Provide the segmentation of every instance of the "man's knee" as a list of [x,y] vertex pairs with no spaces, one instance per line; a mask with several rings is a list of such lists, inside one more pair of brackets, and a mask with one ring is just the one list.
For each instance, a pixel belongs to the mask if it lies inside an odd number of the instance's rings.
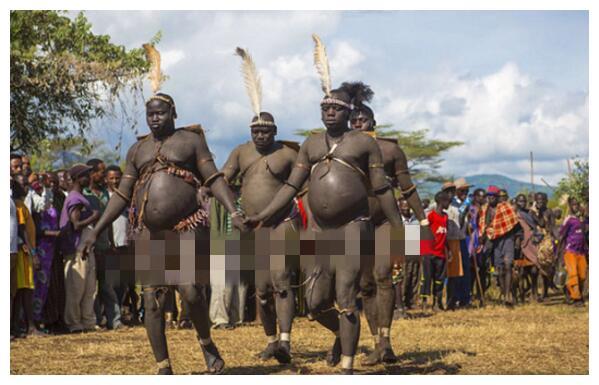
[[387,288],[387,289],[392,287],[392,277],[391,266],[381,265],[374,268],[374,276],[377,288]]
[[290,293],[291,289],[290,276],[289,272],[285,270],[271,271],[271,275],[273,290],[274,294],[283,297],[287,297]]
[[198,289],[199,288],[194,285],[181,285],[177,287],[180,295],[183,300],[184,301],[190,305],[192,305],[198,302],[199,301],[200,293]]

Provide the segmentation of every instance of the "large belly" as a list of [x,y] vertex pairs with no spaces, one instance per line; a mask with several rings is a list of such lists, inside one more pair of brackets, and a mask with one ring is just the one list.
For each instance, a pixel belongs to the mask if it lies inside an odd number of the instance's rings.
[[241,190],[242,204],[244,212],[248,215],[255,215],[259,213],[269,205],[281,186],[281,183],[275,180],[271,176],[257,175],[251,175],[244,178]]
[[[171,229],[184,218],[196,211],[198,207],[195,188],[178,177],[170,175],[164,172],[157,172],[153,177],[148,192],[148,196],[143,218],[144,224],[152,231],[166,230]],[[141,211],[141,204],[145,190],[142,188],[137,197],[137,208]]]
[[330,171],[323,176],[327,168],[326,164],[319,166],[311,176],[309,186],[309,203],[313,216],[320,226],[327,227],[338,227],[360,216],[368,215],[368,194],[362,177],[354,171],[336,162],[332,161]]

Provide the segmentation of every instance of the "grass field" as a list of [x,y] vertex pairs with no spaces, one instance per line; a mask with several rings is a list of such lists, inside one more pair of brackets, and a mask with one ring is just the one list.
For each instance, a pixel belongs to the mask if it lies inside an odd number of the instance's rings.
[[[362,367],[359,362],[365,352],[369,352],[372,344],[364,317],[356,367],[356,374],[589,374],[589,319],[588,308],[575,308],[566,305],[557,297],[548,303],[521,305],[512,310],[490,304],[486,308],[436,313],[412,311],[409,318],[395,321],[392,330],[392,341],[399,363],[388,366]],[[154,374],[156,369],[143,326],[116,331],[103,331],[85,334],[41,337],[32,337],[11,343],[11,374]],[[226,363],[225,374],[335,374],[339,369],[326,367],[324,357],[333,340],[331,335],[316,323],[300,318],[295,321],[292,336],[293,361],[291,365],[279,365],[276,361],[262,362],[255,357],[265,344],[261,326],[257,324],[226,331],[215,330],[213,336]],[[200,374],[205,372],[204,361],[193,330],[169,330],[167,334],[171,359],[176,374]]]

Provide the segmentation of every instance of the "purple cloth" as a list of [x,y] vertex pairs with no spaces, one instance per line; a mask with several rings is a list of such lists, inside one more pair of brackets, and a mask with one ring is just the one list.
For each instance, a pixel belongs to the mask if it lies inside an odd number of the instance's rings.
[[585,241],[584,228],[583,223],[577,217],[573,216],[569,216],[563,224],[560,229],[560,238],[566,236],[566,244],[565,248],[566,250],[580,254],[586,254],[587,252],[586,239]]
[[82,206],[80,219],[83,220],[89,217],[92,213],[89,201],[80,193],[73,190],[68,195],[64,202],[64,205],[60,217],[59,227],[62,231],[61,238],[61,248],[63,255],[74,254],[80,241],[81,234],[81,230],[76,231],[70,221],[70,213],[78,206]]
[[56,237],[43,236],[43,232],[47,230],[54,231],[58,230],[58,212],[56,208],[52,207],[40,213],[40,230],[38,245],[38,256],[41,265],[41,269],[36,271],[34,275],[35,289],[33,299],[33,313],[35,321],[42,321],[43,309],[46,302],[51,274],[51,268],[55,250]]

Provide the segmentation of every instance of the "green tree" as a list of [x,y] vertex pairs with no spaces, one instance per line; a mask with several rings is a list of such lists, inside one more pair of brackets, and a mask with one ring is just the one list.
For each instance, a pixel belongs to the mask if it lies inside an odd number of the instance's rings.
[[43,139],[36,145],[39,151],[32,154],[31,159],[32,169],[36,172],[41,172],[59,169],[67,169],[76,163],[84,163],[92,157],[102,159],[107,165],[114,164],[119,165],[120,157],[118,153],[108,148],[103,141],[97,140],[89,141],[81,137],[75,136],[70,138],[58,139]]
[[[464,142],[456,141],[446,141],[428,138],[428,129],[422,129],[413,131],[391,130],[392,124],[376,125],[375,130],[380,137],[397,138],[401,148],[405,153],[408,159],[408,164],[412,178],[418,184],[426,182],[441,182],[449,178],[440,174],[439,169],[443,160],[441,156],[442,153],[454,147],[460,146]],[[313,133],[325,131],[323,127],[314,129],[301,129],[294,132],[295,135],[306,137]]]
[[562,197],[567,196],[573,196],[580,202],[586,205],[589,203],[589,164],[588,160],[576,160],[574,163],[574,169],[569,175],[561,179],[555,190],[554,196],[561,200]]
[[113,114],[115,108],[123,104],[122,93],[126,91],[138,96],[142,95],[142,80],[149,67],[142,48],[127,50],[122,46],[111,43],[109,35],[96,35],[91,32],[91,25],[81,12],[73,19],[66,16],[64,12],[48,11],[10,11],[10,112],[11,150],[30,152],[40,152],[36,145],[43,139],[65,138],[77,136],[82,137],[89,128],[92,120]]

